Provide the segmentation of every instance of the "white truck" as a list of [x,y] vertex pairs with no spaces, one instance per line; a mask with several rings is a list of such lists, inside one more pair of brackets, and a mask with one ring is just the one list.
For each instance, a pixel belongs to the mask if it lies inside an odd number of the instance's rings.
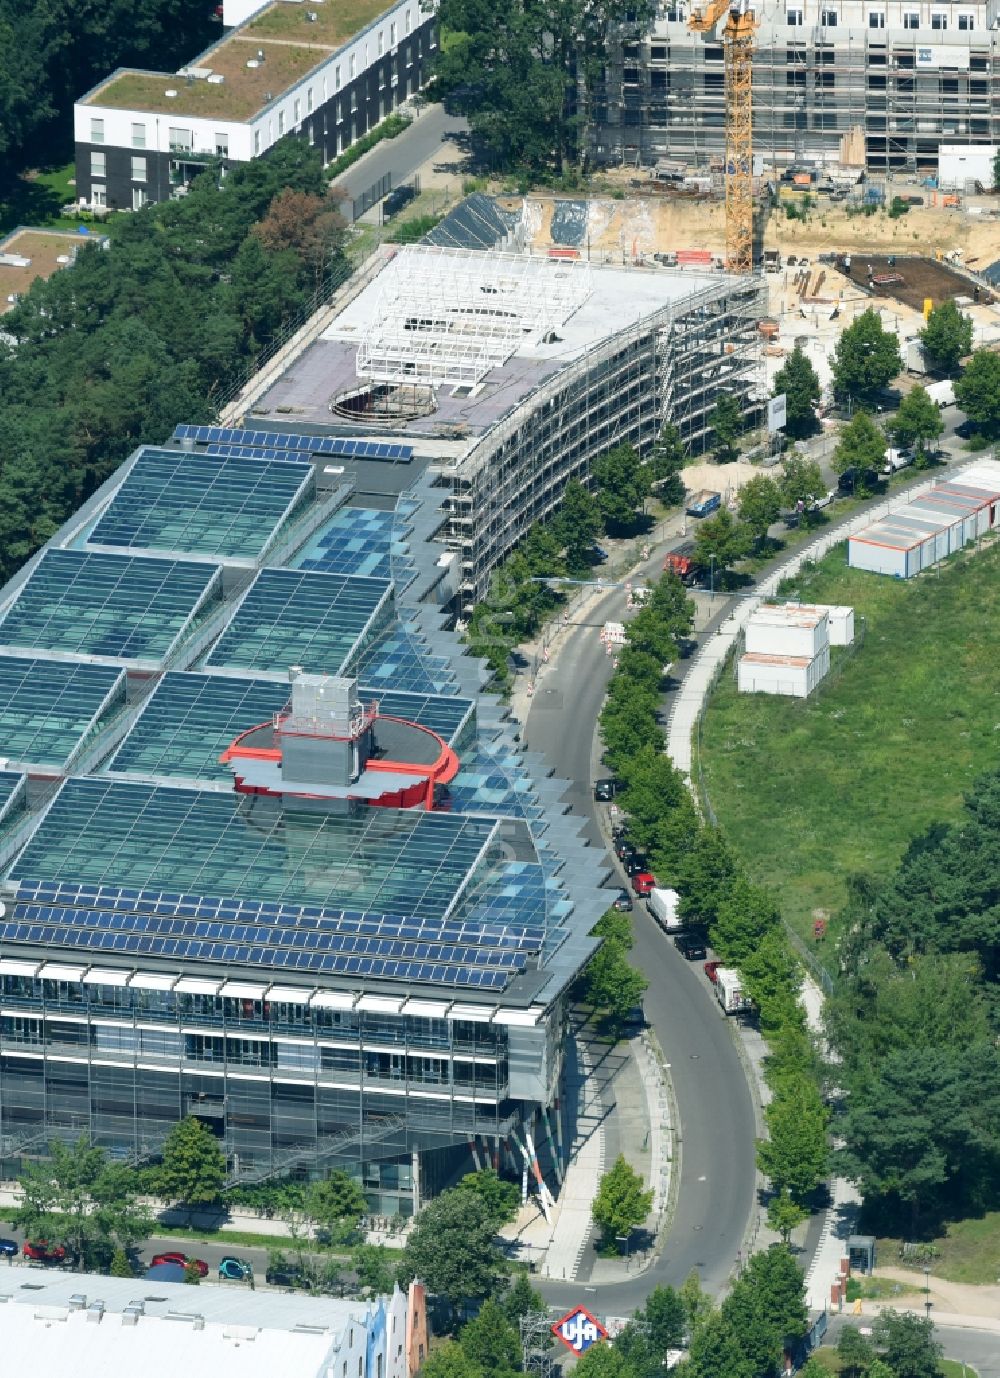
[[721,1007],[726,1015],[738,1013],[751,1007],[752,1001],[743,993],[741,977],[735,969],[718,967],[715,973],[714,990]]
[[941,407],[953,405],[956,401],[953,381],[946,379],[927,385],[926,391],[931,400]]
[[683,926],[678,913],[679,899],[678,891],[668,888],[654,888],[650,891],[647,901],[647,907],[650,914],[665,932],[676,933]]

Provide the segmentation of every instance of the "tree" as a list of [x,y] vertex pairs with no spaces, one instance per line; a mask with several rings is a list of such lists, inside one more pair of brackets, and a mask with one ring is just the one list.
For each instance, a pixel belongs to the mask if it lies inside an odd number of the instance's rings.
[[662,502],[668,505],[679,505],[684,501],[685,488],[679,474],[687,462],[688,456],[677,427],[668,422],[663,428],[650,456],[653,485]]
[[758,944],[742,958],[740,966],[746,990],[758,1008],[760,1026],[766,1037],[772,1039],[780,1030],[799,1026],[803,1019],[803,1013],[797,999],[800,983],[800,971],[784,932],[780,927],[771,927],[761,938]]
[[903,367],[896,333],[883,329],[879,312],[873,308],[868,308],[842,333],[835,349],[833,365],[834,388],[838,396],[852,399],[856,402],[871,402],[877,393],[899,375]]
[[891,432],[898,445],[914,445],[917,466],[922,467],[925,462],[925,443],[938,439],[944,428],[939,409],[923,387],[916,386],[903,399],[897,414],[890,424]]
[[334,1235],[346,1229],[352,1233],[368,1209],[367,1200],[361,1186],[342,1169],[336,1169],[330,1173],[326,1179],[314,1183],[308,1192],[306,1200],[306,1213],[320,1229]]
[[630,964],[620,946],[613,941],[604,943],[590,959],[583,971],[583,997],[613,1025],[620,1025],[640,1002],[648,984],[647,978]]
[[840,1361],[842,1378],[863,1378],[876,1356],[873,1344],[854,1327],[846,1325],[839,1334],[837,1345],[837,1354]]
[[803,1077],[779,1087],[764,1113],[769,1135],[768,1139],[757,1141],[757,1166],[770,1179],[773,1189],[779,1193],[787,1189],[796,1203],[801,1205],[827,1174],[829,1151],[827,1141],[827,1113],[815,1085]]
[[784,461],[779,486],[782,499],[787,508],[800,511],[802,521],[808,525],[818,514],[811,504],[825,492],[825,485],[819,465],[798,455],[791,454]]
[[682,1347],[687,1326],[687,1314],[684,1301],[680,1293],[670,1285],[657,1284],[648,1295],[644,1306],[637,1311],[636,1319],[645,1323],[654,1349],[661,1360],[668,1349]]
[[600,1342],[594,1344],[581,1355],[574,1367],[574,1378],[632,1378],[632,1371],[624,1353],[616,1345]]
[[821,395],[819,378],[801,347],[797,344],[774,379],[773,396],[786,395],[786,434],[794,440],[811,436],[817,429],[816,407]]
[[209,1129],[197,1118],[189,1116],[174,1126],[164,1145],[162,1163],[157,1174],[158,1190],[167,1200],[180,1202],[190,1212],[200,1206],[211,1205],[219,1199],[225,1183],[226,1160],[218,1141]]
[[444,1192],[426,1206],[416,1218],[404,1249],[400,1267],[401,1285],[419,1276],[431,1292],[445,1298],[454,1312],[463,1300],[475,1300],[491,1295],[499,1280],[508,1272],[506,1263],[495,1245],[493,1220],[478,1193],[453,1189]]
[[125,1249],[120,1246],[115,1250],[111,1260],[110,1269],[110,1276],[124,1278],[133,1278],[135,1274]]
[[618,945],[623,952],[630,951],[634,941],[630,915],[611,908],[604,913],[591,930],[592,935],[601,937]]
[[726,508],[722,508],[713,516],[702,520],[696,529],[694,560],[699,569],[711,575],[713,579],[721,578],[726,571],[746,556],[749,550],[749,531],[738,523]]
[[957,403],[984,434],[991,438],[1000,434],[1000,355],[985,349],[978,349],[973,354],[961,377],[956,381],[954,389]]
[[710,422],[715,438],[716,444],[722,453],[720,457],[723,462],[730,462],[736,455],[736,442],[744,427],[743,411],[739,401],[730,393],[720,392],[710,418]]
[[362,1243],[355,1248],[353,1258],[354,1269],[361,1289],[367,1291],[370,1297],[391,1294],[393,1286],[393,1272],[388,1251],[384,1246]]
[[712,928],[712,943],[725,960],[738,965],[755,950],[766,935],[781,923],[781,916],[772,894],[766,888],[753,884],[745,874],[737,873],[720,901]]
[[434,1344],[420,1369],[421,1378],[483,1378],[482,1372],[468,1356],[460,1343],[455,1340],[446,1340]]
[[636,683],[626,676],[615,676],[612,680],[608,695],[599,717],[600,735],[605,747],[605,757],[613,773],[620,778],[625,778],[631,765],[647,747],[655,751],[662,750],[664,738],[658,719],[660,703],[658,693],[647,685]]
[[486,1208],[495,1230],[499,1230],[516,1217],[520,1204],[520,1191],[518,1185],[501,1179],[492,1167],[464,1175],[458,1184],[457,1190],[473,1192],[479,1196]]
[[745,1270],[720,1308],[721,1319],[738,1339],[742,1353],[750,1363],[750,1371],[759,1378],[777,1378],[781,1371],[782,1357],[786,1342],[804,1337],[808,1327],[808,1314],[804,1300],[804,1276],[786,1245],[774,1244],[767,1250],[752,1255]]
[[685,1378],[752,1378],[763,1378],[754,1368],[752,1358],[747,1349],[744,1336],[736,1332],[730,1320],[719,1312],[711,1312],[693,1333],[689,1348],[689,1357],[684,1367]]
[[460,1335],[460,1343],[466,1355],[487,1378],[502,1378],[517,1371],[521,1363],[521,1346],[518,1332],[498,1303],[491,1298],[487,1298],[476,1316],[465,1324]]
[[605,523],[608,527],[629,529],[635,525],[639,509],[650,491],[651,475],[649,467],[643,463],[632,446],[626,443],[617,446],[606,452],[593,462],[591,473],[597,488],[597,506]]
[[789,1244],[791,1234],[809,1215],[808,1211],[793,1200],[790,1191],[786,1188],[773,1196],[769,1202],[766,1216],[768,1227],[779,1234],[784,1244]]
[[781,504],[781,494],[777,484],[770,476],[758,475],[749,480],[739,492],[738,502],[740,519],[751,533],[757,544],[762,545],[766,540],[769,528],[779,519]]
[[546,1306],[541,1294],[531,1285],[526,1271],[522,1269],[515,1273],[509,1289],[502,1298],[502,1304],[504,1311],[512,1325],[517,1326],[524,1316],[534,1313],[545,1313]]
[[881,1312],[873,1324],[873,1342],[876,1349],[896,1378],[938,1378],[943,1347],[935,1338],[933,1323],[928,1318],[887,1310]]
[[711,1296],[702,1286],[697,1270],[692,1270],[682,1283],[679,1293],[684,1304],[687,1321],[688,1331],[692,1335],[702,1327],[707,1319],[716,1310]]
[[677,871],[677,886],[681,894],[680,912],[686,923],[707,927],[715,922],[720,906],[729,895],[734,877],[737,873],[737,864],[721,830],[709,827],[701,827],[688,850],[681,859]]
[[201,1274],[197,1264],[194,1260],[189,1260],[184,1266],[184,1283],[188,1285],[197,1286],[201,1284]]
[[324,280],[330,267],[337,257],[343,242],[344,221],[326,196],[313,195],[291,188],[284,188],[273,199],[264,218],[253,227],[251,232],[271,254],[291,249],[317,286]]
[[932,309],[928,317],[926,326],[920,335],[927,361],[933,369],[951,376],[957,368],[960,360],[972,352],[973,342],[973,327],[971,319],[959,309],[953,300],[949,299]]
[[886,448],[885,436],[868,413],[859,410],[841,431],[838,444],[832,456],[833,467],[840,475],[852,471],[856,474],[855,487],[857,491],[865,491],[869,473],[880,473],[884,460]]
[[612,1168],[601,1176],[596,1196],[592,1204],[592,1215],[602,1232],[602,1247],[613,1247],[616,1237],[626,1235],[644,1222],[652,1206],[654,1191],[644,1187],[642,1178],[620,1153]]
[[50,1143],[48,1158],[26,1166],[19,1180],[23,1198],[12,1222],[29,1237],[42,1238],[65,1247],[80,1268],[101,1268],[109,1266],[116,1248],[127,1249],[150,1234],[153,1223],[147,1211],[137,1203],[138,1185],[134,1174],[119,1165],[108,1163],[104,1150],[81,1138],[75,1144]]
[[600,529],[600,518],[595,498],[579,480],[573,479],[567,483],[554,525],[565,550],[566,567],[572,575],[587,571],[594,542]]

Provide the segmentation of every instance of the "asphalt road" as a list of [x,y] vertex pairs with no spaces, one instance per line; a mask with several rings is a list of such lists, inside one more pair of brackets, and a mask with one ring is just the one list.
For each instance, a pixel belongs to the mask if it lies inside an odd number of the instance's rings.
[[[653,1267],[635,1278],[598,1288],[601,1311],[617,1315],[633,1311],[657,1283],[679,1284],[695,1268],[711,1293],[722,1291],[735,1264],[754,1202],[754,1112],[746,1077],[727,1023],[698,974],[699,964],[688,965],[639,904],[633,913],[635,936],[634,961],[650,978],[643,1006],[671,1067],[681,1134],[681,1166],[678,1204],[665,1247]],[[564,795],[578,815],[588,820],[587,834],[593,845],[604,847],[592,797],[595,725],[612,667],[598,636],[598,624],[624,611],[625,593],[611,591],[567,640],[534,699],[523,734],[531,748],[543,751],[556,773],[572,782]],[[582,1284],[542,1283],[542,1291],[550,1304],[568,1306],[581,1300]],[[667,546],[657,550],[660,562]]]
[[[406,181],[431,158],[444,142],[468,133],[468,125],[464,118],[448,115],[441,104],[429,104],[408,129],[394,139],[384,140],[336,179],[335,185],[350,197],[356,198],[387,174],[391,175],[391,184],[394,188]],[[461,169],[455,168],[456,181],[461,177]]]

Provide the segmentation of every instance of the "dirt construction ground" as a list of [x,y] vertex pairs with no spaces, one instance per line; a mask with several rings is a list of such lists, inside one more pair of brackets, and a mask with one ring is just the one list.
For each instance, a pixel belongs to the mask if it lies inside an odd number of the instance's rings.
[[[530,242],[539,250],[554,245],[579,248],[582,257],[615,262],[661,253],[705,248],[721,257],[725,248],[725,215],[722,200],[640,197],[559,198],[539,195],[529,197],[526,206]],[[823,198],[804,221],[788,219],[782,206],[770,211],[765,227],[764,247],[810,258],[837,250],[868,255],[873,249],[898,256],[918,252],[929,256],[958,250],[963,265],[981,269],[1000,259],[1000,219],[988,214],[970,214],[966,208],[916,207],[894,220],[884,210],[872,215],[848,215],[846,209]],[[1000,209],[995,197],[984,210]]]
[[[851,257],[850,280],[862,287],[867,287],[870,267],[875,280],[873,296],[893,298],[917,310],[922,310],[925,299],[930,298],[935,306],[956,296],[971,296],[973,290],[968,280],[944,264],[925,258],[894,256],[894,264],[889,264],[888,257],[868,254],[856,254]],[[882,276],[899,277],[903,281],[880,284],[876,281]],[[993,298],[989,293],[981,293],[981,299],[985,305]]]

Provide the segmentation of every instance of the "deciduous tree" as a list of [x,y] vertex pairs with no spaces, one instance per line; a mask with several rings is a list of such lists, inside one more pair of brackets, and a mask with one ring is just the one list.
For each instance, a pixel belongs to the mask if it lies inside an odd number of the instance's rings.
[[714,515],[700,521],[695,533],[695,563],[705,574],[711,574],[716,579],[721,579],[725,572],[747,555],[750,545],[750,533],[748,529],[736,521],[728,509],[723,508]]
[[167,1200],[179,1202],[190,1212],[199,1207],[214,1204],[221,1197],[226,1175],[226,1160],[218,1140],[200,1120],[190,1115],[175,1126],[164,1145],[162,1163],[157,1172],[157,1189]]
[[788,1244],[792,1233],[808,1216],[809,1212],[793,1200],[787,1188],[772,1196],[768,1204],[766,1219],[768,1227],[780,1235],[783,1243]]
[[738,499],[739,513],[742,522],[749,530],[758,546],[766,540],[769,528],[779,519],[781,504],[781,495],[777,482],[765,475],[757,475],[750,479],[740,490]]
[[926,447],[928,443],[937,439],[943,431],[943,423],[939,409],[923,387],[916,386],[903,399],[897,414],[890,423],[891,434],[899,445],[914,445],[916,465],[921,468],[926,461]]
[[633,447],[625,442],[607,451],[593,462],[591,472],[595,484],[598,508],[605,523],[608,527],[629,529],[635,525],[639,509],[648,495],[652,476],[649,466],[643,464]]
[[803,1077],[779,1086],[764,1112],[769,1138],[757,1142],[757,1166],[770,1179],[773,1189],[780,1194],[787,1190],[795,1203],[801,1205],[827,1174],[829,1155],[827,1136],[828,1115],[814,1083]]
[[446,1340],[435,1343],[420,1369],[421,1378],[483,1378],[482,1372],[466,1353],[461,1344],[456,1340]]
[[877,1351],[888,1366],[895,1378],[936,1378],[940,1373],[940,1361],[944,1347],[935,1339],[934,1327],[929,1318],[896,1312],[890,1309],[881,1312],[874,1322],[872,1340]]
[[796,345],[775,377],[773,389],[773,396],[786,395],[786,434],[793,439],[806,438],[817,430],[816,408],[821,394],[819,378],[801,347]]
[[466,1355],[487,1378],[505,1378],[519,1369],[521,1362],[521,1346],[518,1332],[498,1303],[491,1298],[487,1298],[476,1316],[465,1324],[460,1335],[460,1343]]
[[620,1153],[611,1169],[602,1175],[592,1207],[592,1216],[602,1232],[603,1246],[609,1247],[614,1245],[616,1237],[627,1235],[635,1228],[643,1224],[652,1206],[654,1191],[645,1188],[641,1177]]
[[473,1192],[479,1197],[485,1206],[496,1231],[500,1230],[502,1226],[515,1218],[520,1204],[520,1190],[516,1184],[501,1179],[492,1167],[464,1175],[458,1184],[457,1190]]
[[931,309],[926,326],[920,335],[928,363],[935,370],[951,375],[955,372],[960,360],[972,352],[973,338],[973,328],[971,319],[959,310],[954,301],[950,299]]
[[494,1224],[486,1206],[476,1192],[452,1190],[444,1192],[425,1207],[416,1218],[405,1247],[400,1267],[400,1282],[405,1283],[418,1276],[432,1292],[446,1299],[454,1312],[463,1300],[478,1300],[491,1294],[499,1281],[509,1270],[494,1242]]
[[737,398],[726,392],[721,392],[709,419],[722,462],[729,462],[735,457],[737,440],[744,428],[743,408]]
[[313,1184],[309,1190],[306,1201],[306,1214],[323,1230],[334,1232],[342,1225],[354,1229],[367,1210],[367,1200],[361,1186],[342,1169],[335,1169],[324,1179]]
[[799,455],[791,454],[784,461],[779,484],[782,499],[788,509],[801,511],[803,521],[808,524],[817,515],[811,504],[825,493],[825,484],[818,464]]
[[1000,434],[1000,355],[986,349],[980,349],[975,351],[963,374],[955,383],[955,394],[957,403],[984,434],[991,438]]
[[869,308],[856,318],[854,323],[843,331],[836,345],[833,364],[834,389],[839,396],[852,399],[856,402],[872,402],[876,394],[903,371],[897,335],[883,328],[880,315],[874,308]]
[[603,943],[584,968],[583,977],[583,997],[613,1025],[620,1025],[640,1002],[648,984],[647,978],[629,963],[620,945],[612,941]]
[[564,546],[566,566],[570,573],[578,574],[585,572],[589,567],[591,551],[601,525],[599,512],[595,498],[579,480],[573,479],[566,485],[558,514],[552,524]]
[[868,413],[859,410],[841,432],[838,443],[832,457],[833,468],[841,475],[853,470],[856,476],[855,491],[864,491],[871,475],[880,473],[885,457],[886,443],[884,434]]

